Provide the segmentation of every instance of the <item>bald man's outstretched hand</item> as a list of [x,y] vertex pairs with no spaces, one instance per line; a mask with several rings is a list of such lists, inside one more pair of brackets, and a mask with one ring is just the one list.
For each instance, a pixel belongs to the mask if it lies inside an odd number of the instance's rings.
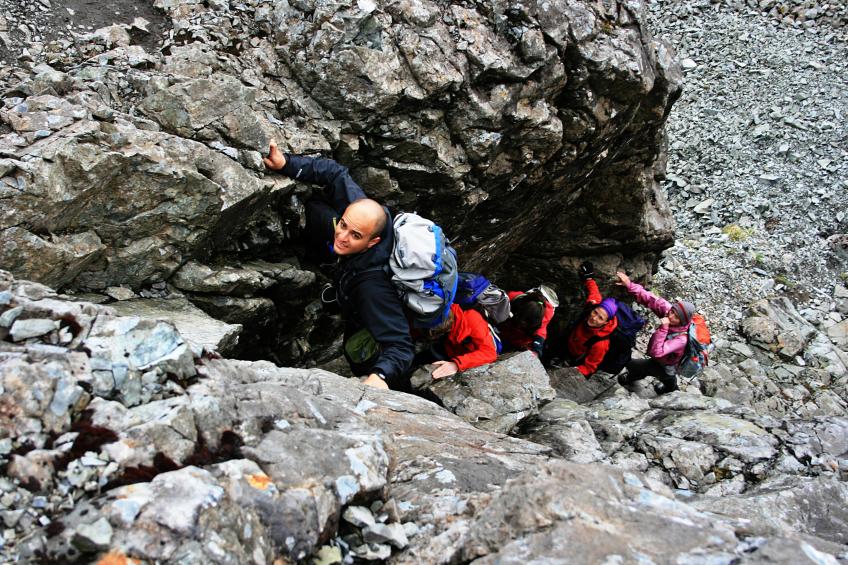
[[272,140],[270,143],[269,153],[267,157],[263,158],[263,162],[268,169],[277,170],[281,170],[286,164],[286,160],[284,155],[278,148],[276,142]]

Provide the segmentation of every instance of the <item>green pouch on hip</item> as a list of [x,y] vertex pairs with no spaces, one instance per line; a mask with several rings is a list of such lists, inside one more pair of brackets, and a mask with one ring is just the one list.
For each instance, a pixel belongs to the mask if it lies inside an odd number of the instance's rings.
[[351,365],[359,365],[374,360],[379,354],[380,349],[379,345],[372,335],[366,328],[362,328],[347,339],[344,344],[344,353]]

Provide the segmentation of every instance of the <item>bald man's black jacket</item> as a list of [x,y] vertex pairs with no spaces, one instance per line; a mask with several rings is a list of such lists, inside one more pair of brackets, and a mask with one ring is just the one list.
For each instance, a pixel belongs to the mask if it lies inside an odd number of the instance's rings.
[[[382,373],[392,388],[397,388],[398,382],[409,371],[414,354],[414,348],[401,301],[386,269],[393,247],[394,240],[391,212],[384,207],[387,217],[387,221],[378,244],[361,253],[350,256],[338,257],[335,284],[346,328],[345,333],[346,338],[363,327],[368,329],[380,346],[380,354],[372,366],[363,368],[364,373]],[[361,187],[350,177],[348,168],[332,160],[293,155],[286,155],[286,166],[281,170],[284,175],[300,181],[324,186],[324,199],[340,217],[350,202],[367,197]],[[332,235],[328,244],[332,243]]]

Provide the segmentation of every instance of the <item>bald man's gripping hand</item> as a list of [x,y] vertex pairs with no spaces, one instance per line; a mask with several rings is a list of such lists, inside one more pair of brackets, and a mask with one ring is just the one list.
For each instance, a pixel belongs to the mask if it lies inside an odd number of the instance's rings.
[[273,140],[270,142],[269,153],[267,157],[263,158],[263,162],[268,169],[279,171],[286,165],[286,159],[283,153],[279,149],[275,141]]

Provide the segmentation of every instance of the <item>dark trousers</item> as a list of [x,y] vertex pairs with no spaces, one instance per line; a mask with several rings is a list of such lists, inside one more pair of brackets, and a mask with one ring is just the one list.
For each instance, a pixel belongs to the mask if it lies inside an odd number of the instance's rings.
[[627,381],[634,382],[643,379],[648,376],[654,377],[660,380],[665,387],[670,390],[677,390],[676,366],[672,365],[663,365],[653,359],[632,359],[626,366],[628,376]]

